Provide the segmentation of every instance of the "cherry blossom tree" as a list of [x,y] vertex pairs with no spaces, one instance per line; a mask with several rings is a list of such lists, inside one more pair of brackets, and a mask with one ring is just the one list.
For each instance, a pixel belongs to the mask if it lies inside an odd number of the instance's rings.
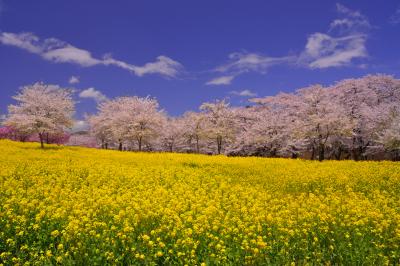
[[145,97],[147,98],[131,97],[126,97],[122,99],[123,105],[123,112],[120,117],[121,121],[126,121],[125,126],[123,127],[127,134],[128,139],[136,142],[139,151],[142,151],[143,145],[144,144],[148,145],[160,135],[162,127],[166,117],[163,111],[159,109],[159,105],[156,99]]
[[165,115],[163,111],[159,110],[158,102],[154,99],[148,97],[144,98],[134,96],[132,97],[121,97],[100,103],[99,108],[99,113],[95,116],[89,119],[89,123],[91,126],[91,131],[95,133],[100,138],[107,139],[110,135],[118,144],[118,149],[123,151],[123,143],[129,144],[132,143],[136,144],[139,151],[142,151],[143,146],[145,145],[149,146],[150,142],[155,140],[160,133],[160,130],[165,119]]
[[197,153],[201,152],[202,143],[206,135],[205,121],[206,117],[203,113],[190,112],[186,112],[181,118],[182,126],[183,150],[191,152],[194,151]]
[[321,161],[325,159],[326,148],[333,136],[350,134],[349,121],[345,115],[341,111],[341,107],[339,101],[334,97],[330,90],[319,85],[315,85],[297,91],[296,95],[299,103],[295,105],[300,106],[297,113],[296,126],[296,130],[300,137],[304,139],[311,146],[312,150],[311,158],[314,159],[317,155],[319,160]]
[[175,117],[177,118],[168,118],[164,121],[160,135],[158,139],[159,145],[161,150],[165,150],[169,152],[177,151],[181,149],[183,144],[184,126],[182,118]]
[[205,128],[205,132],[208,137],[215,142],[217,150],[217,154],[221,154],[224,146],[229,141],[233,139],[235,135],[235,127],[233,114],[230,108],[228,103],[224,100],[218,100],[214,102],[208,102],[204,103],[200,106],[200,110],[204,112],[205,118],[204,122]]
[[293,158],[297,158],[301,149],[303,149],[305,145],[304,140],[298,133],[298,114],[297,112],[300,108],[300,102],[297,95],[289,93],[279,93],[278,95],[261,98],[250,99],[251,101],[259,105],[258,109],[257,122],[253,124],[253,129],[249,131],[254,131],[257,137],[248,137],[251,139],[258,139],[264,146],[267,151],[269,150],[269,155],[274,157],[277,153],[280,156],[289,156]]
[[17,104],[8,106],[9,113],[4,123],[4,124],[12,127],[19,131],[38,135],[42,147],[43,149],[47,134],[58,134],[65,131],[68,128],[72,127],[73,121],[72,117],[74,113],[74,103],[72,99],[72,91],[68,89],[64,89],[55,85],[48,85],[41,83],[35,83],[35,84],[23,87],[20,92],[20,93],[13,97],[17,102]]
[[392,119],[390,124],[381,134],[378,141],[383,145],[384,149],[392,155],[392,159],[396,161],[400,161],[400,114],[396,114]]
[[4,127],[0,127],[0,139],[14,139],[15,134],[15,130],[11,127],[10,126],[6,126]]
[[238,134],[235,141],[237,154],[245,155],[266,156],[272,157],[285,156],[297,157],[296,149],[289,144],[289,135],[291,131],[291,125],[285,110],[277,107],[258,103],[261,105],[244,108],[236,108],[236,125],[239,127]]
[[98,106],[98,112],[97,117],[98,125],[96,128],[96,121],[88,121],[90,126],[90,131],[100,135],[97,136],[105,135],[106,137],[108,133],[110,133],[110,137],[114,143],[116,143],[118,147],[118,150],[123,151],[123,145],[127,144],[128,140],[126,124],[126,120],[121,115],[125,113],[125,109],[124,104],[125,98],[115,98],[117,99],[101,102]]
[[[70,137],[70,134],[66,132],[56,132],[50,133],[46,132],[44,135],[44,142],[47,144],[56,144],[61,145],[67,143]],[[32,134],[34,135],[30,135],[24,140],[27,141],[36,142],[40,141],[40,140],[37,134]]]
[[374,140],[376,140],[378,135],[385,127],[390,110],[398,108],[400,101],[400,82],[392,77],[384,75],[375,75],[373,76],[368,76],[358,79],[349,79],[341,81],[332,87],[336,96],[339,100],[342,107],[341,112],[350,120],[351,130],[352,134],[350,138],[346,138],[342,141],[348,148],[352,158],[355,160],[365,159],[368,153],[368,149],[375,146]]
[[[319,85],[316,85],[297,90],[295,93],[281,93],[275,96],[267,97],[263,99],[255,99],[254,101],[266,107],[259,118],[259,122],[255,123],[253,131],[258,132],[257,136],[262,136],[261,140],[266,143],[270,143],[273,157],[280,148],[282,154],[286,152],[292,153],[292,157],[297,157],[299,150],[310,150],[310,155],[311,159],[315,159],[324,160],[327,147],[334,136],[345,134],[349,133],[348,122],[345,117],[340,111],[339,101],[333,97],[332,91]],[[253,136],[252,139],[260,139],[260,137]]]
[[90,134],[96,138],[100,143],[101,148],[104,149],[108,149],[109,145],[112,141],[113,137],[112,127],[110,122],[112,117],[107,115],[108,114],[105,109],[100,108],[100,112],[96,115],[87,116],[86,119],[89,125],[90,130]]

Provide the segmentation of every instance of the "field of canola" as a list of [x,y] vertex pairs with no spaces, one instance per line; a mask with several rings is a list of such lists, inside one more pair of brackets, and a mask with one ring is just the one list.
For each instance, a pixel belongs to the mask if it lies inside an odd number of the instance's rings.
[[321,264],[374,265],[398,264],[400,257],[400,163],[378,162],[327,161],[322,163],[302,160],[228,157],[163,153],[134,153],[70,147],[49,146],[41,151],[36,143],[19,143],[2,140],[0,146],[0,265],[73,265],[123,265],[138,264],[155,265],[159,264],[178,265],[264,265],[268,264],[291,265]]

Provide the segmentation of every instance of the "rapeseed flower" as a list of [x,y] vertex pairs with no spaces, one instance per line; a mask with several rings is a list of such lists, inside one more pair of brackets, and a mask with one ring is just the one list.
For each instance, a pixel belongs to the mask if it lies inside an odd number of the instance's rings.
[[14,142],[2,140],[0,144],[1,155],[0,166],[0,263],[6,265],[21,264],[77,264],[81,265],[102,264],[156,264],[203,265],[226,264],[242,265],[267,264],[299,265],[308,264],[376,264],[381,265],[398,263],[400,256],[400,164],[391,162],[326,161],[321,163],[301,160],[255,158],[233,158],[221,156],[163,153],[132,153],[80,148],[51,146],[47,149],[37,149],[35,144]]

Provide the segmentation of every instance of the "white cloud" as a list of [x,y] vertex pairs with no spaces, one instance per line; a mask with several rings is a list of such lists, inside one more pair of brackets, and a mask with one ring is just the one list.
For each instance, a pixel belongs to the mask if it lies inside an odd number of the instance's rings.
[[42,52],[42,48],[37,44],[38,40],[39,40],[38,37],[30,33],[22,33],[18,34],[2,32],[0,36],[0,42],[4,44],[5,45],[15,46],[22,49],[26,50],[32,53],[39,54]]
[[368,57],[368,53],[366,47],[367,33],[371,26],[367,18],[358,11],[354,11],[340,4],[337,4],[337,11],[341,17],[333,21],[330,25],[329,34],[317,32],[310,35],[307,40],[307,43],[303,52],[299,57],[299,63],[304,64],[313,69],[318,68],[338,67],[348,65],[355,59],[358,59]]
[[71,76],[68,82],[71,84],[76,84],[80,82],[80,81],[79,77],[75,76]]
[[231,83],[235,77],[236,76],[230,75],[232,76],[223,76],[215,78],[207,82],[206,85],[227,85],[231,84]]
[[181,73],[183,66],[178,62],[166,56],[158,56],[156,61],[147,63],[142,66],[133,65],[113,58],[109,55],[105,55],[103,59],[99,59],[92,56],[91,52],[83,49],[78,48],[69,44],[54,38],[49,38],[42,41],[37,36],[32,33],[14,33],[0,32],[0,43],[5,45],[14,46],[32,53],[37,54],[46,60],[58,63],[73,63],[85,67],[89,67],[97,65],[113,65],[127,70],[140,77],[147,74],[159,74],[163,76],[171,78],[176,77]]
[[153,62],[147,63],[143,66],[136,66],[134,71],[138,76],[142,76],[146,74],[153,73],[159,73],[166,76],[170,77],[174,77],[178,75],[179,71],[182,67],[182,65],[176,61],[175,61],[168,57],[164,56],[158,56],[156,62]]
[[97,65],[102,63],[100,60],[93,58],[90,52],[82,49],[80,49],[70,45],[68,45],[65,47],[59,48],[47,51],[42,54],[42,58],[58,63],[74,63],[86,67]]
[[231,91],[230,93],[234,95],[245,97],[253,97],[257,96],[257,93],[251,91],[247,89],[240,91]]
[[338,12],[349,16],[352,17],[359,17],[363,15],[358,11],[356,11],[352,10],[345,6],[339,3],[336,4],[337,10]]
[[337,6],[337,11],[339,15],[339,18],[334,20],[330,25],[330,31],[337,30],[343,32],[358,32],[367,30],[372,27],[368,20],[366,16],[362,14],[358,11],[354,11],[338,3]]
[[389,23],[394,24],[399,24],[400,22],[400,7],[398,7],[396,11],[389,19]]
[[87,122],[83,120],[76,120],[71,130],[72,132],[87,131],[89,128],[89,126]]
[[256,72],[260,73],[265,74],[270,67],[276,65],[287,63],[295,61],[296,57],[294,56],[274,57],[270,57],[255,53],[239,52],[232,53],[227,57],[229,58],[228,62],[215,68],[213,72],[227,73],[227,75],[215,78],[207,82],[206,85],[229,85],[233,80],[236,76],[248,72]]
[[272,66],[275,65],[289,62],[295,58],[291,56],[279,57],[270,57],[255,53],[237,52],[229,55],[229,62],[216,68],[216,71],[221,72],[232,72],[238,74],[252,71],[262,73],[266,73],[267,69]]
[[84,98],[91,98],[95,100],[97,102],[102,102],[107,100],[107,97],[101,92],[92,87],[90,88],[89,88],[80,92],[79,97]]
[[140,77],[146,74],[152,74],[157,73],[167,77],[171,77],[172,78],[178,76],[181,71],[183,67],[180,63],[166,56],[158,56],[156,61],[147,63],[145,65],[141,66],[132,65],[118,60],[113,59],[109,54],[104,57],[103,63],[106,65],[114,65],[132,72],[136,75]]
[[345,18],[341,19],[335,19],[330,25],[330,29],[332,29],[340,27],[346,27],[350,28],[353,27],[354,23],[352,20]]
[[365,45],[366,39],[366,35],[361,34],[335,38],[325,34],[315,33],[308,38],[308,41],[306,46],[305,53],[310,60],[309,65],[310,68],[321,68],[336,67],[346,65],[348,65],[353,59],[367,57],[367,51]]
[[[366,47],[366,43],[368,36],[368,32],[372,27],[366,16],[341,4],[337,4],[338,18],[332,21],[326,33],[316,32],[309,35],[305,48],[300,54],[277,57],[271,57],[256,53],[240,52],[230,54],[228,62],[215,68],[213,72],[219,72],[227,74],[222,77],[218,77],[206,83],[208,85],[230,84],[234,77],[247,72],[255,72],[265,74],[269,68],[277,65],[297,63],[299,65],[313,69],[322,68],[337,67],[349,65],[356,59],[360,59],[368,57],[368,52]],[[400,18],[400,9],[399,12],[399,20]],[[230,79],[225,78],[230,76]]]

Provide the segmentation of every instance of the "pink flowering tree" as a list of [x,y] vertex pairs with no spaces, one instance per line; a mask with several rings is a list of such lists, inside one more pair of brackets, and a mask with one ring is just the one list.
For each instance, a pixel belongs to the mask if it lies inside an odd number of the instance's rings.
[[210,140],[215,143],[216,147],[216,153],[221,154],[225,145],[230,141],[234,140],[236,129],[235,131],[234,115],[228,104],[225,100],[218,101],[212,102],[208,102],[204,103],[200,106],[200,110],[203,112],[205,119],[204,118],[205,133]]
[[23,87],[17,95],[13,97],[17,102],[17,104],[9,105],[9,113],[4,123],[5,125],[13,127],[19,132],[25,132],[31,134],[36,134],[38,137],[43,149],[47,134],[60,134],[72,126],[73,121],[72,117],[74,113],[74,103],[72,99],[72,90],[64,89],[54,85],[46,85],[42,83],[35,83],[35,84]]
[[144,146],[150,147],[151,143],[155,141],[160,134],[161,129],[166,117],[163,111],[159,109],[158,102],[154,99],[148,97],[142,98],[134,96],[135,97],[121,97],[100,103],[99,108],[99,113],[95,116],[89,119],[90,129],[96,136],[105,139],[113,138],[112,139],[117,142],[119,151],[123,149],[123,144],[134,144],[140,152]]
[[14,139],[15,135],[15,131],[12,127],[8,126],[3,126],[5,127],[0,127],[0,139]]
[[204,140],[206,136],[206,125],[205,121],[206,117],[203,113],[189,112],[185,112],[181,118],[182,128],[183,132],[182,133],[182,150],[189,152],[193,152],[200,153],[203,145],[204,147]]

